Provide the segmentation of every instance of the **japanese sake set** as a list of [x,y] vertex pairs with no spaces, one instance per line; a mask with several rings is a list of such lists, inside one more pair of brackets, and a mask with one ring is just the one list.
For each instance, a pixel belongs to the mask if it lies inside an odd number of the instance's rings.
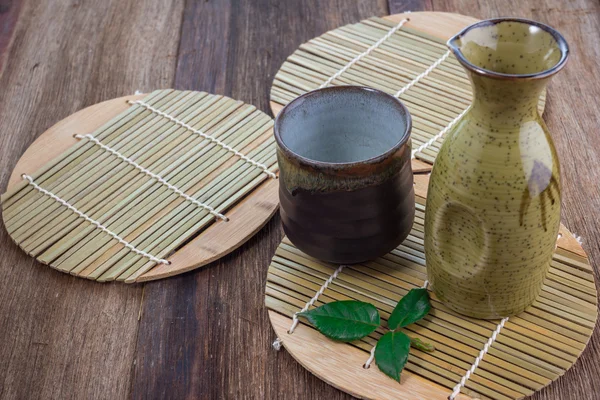
[[480,21],[454,14],[422,12],[370,19],[333,30],[302,45],[282,66],[273,83],[270,99],[275,121],[253,107],[225,97],[198,92],[164,90],[112,100],[89,107],[58,123],[33,143],[16,166],[2,200],[4,223],[11,237],[27,253],[61,271],[100,281],[140,282],[175,275],[209,263],[239,246],[264,225],[279,205],[285,237],[274,255],[267,276],[265,300],[277,338],[274,348],[284,347],[306,368],[335,387],[362,398],[431,399],[440,398],[520,398],[533,393],[563,374],[584,350],[595,324],[597,299],[592,269],[577,239],[560,224],[560,169],[553,142],[541,117],[547,81],[567,64],[568,44],[555,29],[533,21],[511,18]]

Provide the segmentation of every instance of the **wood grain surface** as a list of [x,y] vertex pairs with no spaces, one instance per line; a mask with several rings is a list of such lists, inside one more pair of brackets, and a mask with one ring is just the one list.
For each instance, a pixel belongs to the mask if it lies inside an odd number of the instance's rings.
[[[600,266],[600,142],[597,103],[600,87],[595,71],[600,62],[600,6],[592,0],[575,0],[570,2],[425,0],[357,0],[199,0],[195,1],[133,0],[0,0],[0,104],[0,183],[4,189],[17,159],[39,134],[59,120],[88,105],[119,96],[161,88],[202,90],[222,94],[250,103],[268,113],[268,94],[273,76],[287,56],[302,43],[333,28],[372,16],[412,10],[450,11],[482,18],[513,15],[540,20],[559,29],[570,43],[572,57],[567,68],[550,83],[545,118],[554,137],[562,164],[564,225],[581,236],[593,266]],[[139,398],[347,399],[352,398],[311,375],[285,352],[274,352],[270,346],[274,338],[264,304],[264,282],[269,262],[282,237],[278,215],[252,239],[230,255],[201,270],[170,279],[133,286],[87,282],[40,266],[12,243],[3,228],[0,235],[0,399],[39,398],[108,399]],[[600,334],[597,329],[589,346],[575,366],[551,386],[536,394],[533,399],[600,399]]]

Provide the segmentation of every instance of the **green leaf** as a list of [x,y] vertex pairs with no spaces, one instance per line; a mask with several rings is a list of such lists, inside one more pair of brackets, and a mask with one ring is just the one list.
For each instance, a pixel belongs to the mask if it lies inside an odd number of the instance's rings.
[[434,345],[430,344],[431,343],[423,342],[421,339],[417,338],[410,338],[411,344],[411,346],[422,351],[429,352],[433,352],[435,349]]
[[368,303],[357,301],[336,301],[324,305],[307,312],[297,314],[306,317],[311,324],[324,335],[335,340],[347,342],[357,340],[366,336],[374,331],[380,324],[380,317],[376,307]]
[[411,324],[421,319],[429,312],[430,308],[429,296],[427,290],[423,288],[416,289],[412,289],[399,301],[388,320],[388,326],[391,331]]
[[376,346],[375,353],[375,360],[377,365],[381,371],[390,377],[400,382],[400,375],[402,370],[408,359],[411,341],[409,337],[402,332],[397,332],[393,331],[387,333],[380,338]]

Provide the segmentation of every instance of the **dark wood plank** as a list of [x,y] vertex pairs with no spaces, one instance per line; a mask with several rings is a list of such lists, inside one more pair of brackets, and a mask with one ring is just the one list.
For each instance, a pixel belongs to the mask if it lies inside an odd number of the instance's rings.
[[[432,10],[461,13],[483,19],[511,15],[537,20],[548,24],[561,31],[570,44],[571,58],[567,67],[552,80],[548,88],[547,103],[544,118],[553,136],[561,163],[563,222],[569,229],[583,237],[583,248],[587,252],[598,278],[600,262],[600,219],[596,216],[600,207],[600,170],[597,166],[600,159],[600,137],[597,133],[599,122],[597,97],[600,92],[600,84],[595,72],[596,66],[600,64],[600,44],[597,39],[600,32],[600,8],[597,2],[589,0],[578,0],[567,3],[556,1],[545,2],[525,1],[485,1],[433,0]],[[578,362],[559,380],[530,398],[538,400],[600,399],[600,383],[596,377],[600,375],[600,331],[596,329],[590,343]],[[402,2],[390,0],[390,13],[403,12]]]
[[177,68],[174,83],[175,89],[190,90],[195,89],[217,94],[225,94],[227,75],[226,70],[228,66],[232,69],[228,59],[231,32],[232,12],[234,8],[232,0],[224,0],[222,1],[186,1],[181,30],[181,35],[177,60]]
[[13,34],[21,7],[22,2],[10,0],[0,0],[0,75],[3,69],[6,51],[9,47]]
[[394,14],[406,12],[425,11],[433,11],[433,4],[434,0],[388,0],[390,14]]
[[[11,10],[22,7],[0,80],[0,119],[3,133],[0,137],[0,177],[2,188],[6,187],[8,177],[19,156],[36,137],[51,125],[86,105],[131,93],[138,89],[171,86],[174,74],[182,4],[148,0],[143,7],[133,0],[103,1],[78,1],[30,0],[22,4],[12,3]],[[59,398],[88,399],[115,399],[128,397],[136,342],[138,319],[143,286],[106,285],[71,277],[35,262],[12,243],[4,229],[0,229],[0,361],[0,398],[10,399]]]
[[[253,238],[234,253],[203,269],[182,276],[147,284],[138,342],[138,349],[132,393],[132,398],[171,398],[340,399],[350,397],[313,376],[292,359],[286,351],[276,352],[270,347],[274,337],[264,305],[264,286],[268,264],[282,236],[279,217],[277,216]],[[234,0],[222,2],[189,1],[186,7],[175,86],[179,88],[214,91],[251,103],[268,113],[268,95],[273,77],[285,58],[303,42],[342,24],[356,22],[369,16],[388,14],[384,1],[320,1]]]

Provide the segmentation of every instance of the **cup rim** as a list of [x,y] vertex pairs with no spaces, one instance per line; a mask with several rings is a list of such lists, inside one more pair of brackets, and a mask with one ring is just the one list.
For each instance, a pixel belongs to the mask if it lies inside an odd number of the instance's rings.
[[[483,20],[472,24],[466,27],[448,40],[446,44],[461,64],[469,70],[483,76],[499,79],[517,80],[518,79],[542,79],[553,75],[562,69],[565,65],[569,56],[569,47],[567,42],[563,36],[555,29],[550,26],[540,22],[523,18],[509,17],[502,17]],[[499,24],[503,22],[512,22],[525,24],[538,27],[551,35],[556,42],[561,53],[561,57],[557,63],[552,67],[539,72],[527,74],[510,74],[498,72],[480,67],[470,62],[464,55],[460,49],[456,44],[463,36],[473,29]]]
[[[275,118],[274,127],[274,133],[275,139],[279,147],[287,156],[295,159],[307,165],[315,167],[325,167],[338,170],[351,168],[355,166],[373,165],[378,164],[385,160],[395,153],[408,142],[412,128],[412,118],[410,113],[406,106],[396,97],[377,89],[365,86],[349,85],[333,86],[312,90],[297,97],[284,106]],[[328,92],[369,92],[378,96],[383,97],[391,98],[405,116],[406,122],[405,129],[397,143],[384,152],[373,157],[363,160],[347,162],[330,162],[314,160],[303,156],[294,151],[287,146],[281,136],[280,130],[283,117],[288,109],[304,99],[315,96],[320,96]]]

